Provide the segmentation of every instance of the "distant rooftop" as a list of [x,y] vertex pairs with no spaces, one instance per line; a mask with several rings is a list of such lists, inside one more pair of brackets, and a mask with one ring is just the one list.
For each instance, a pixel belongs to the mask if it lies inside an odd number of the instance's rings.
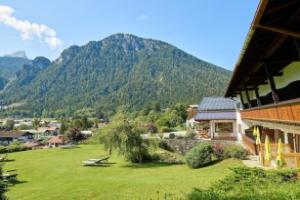
[[236,113],[232,111],[223,112],[219,112],[213,111],[215,112],[200,112],[196,114],[195,119],[196,121],[211,120],[235,120],[236,118]]
[[235,110],[236,106],[236,102],[233,100],[228,98],[220,97],[204,97],[199,105],[198,110],[201,111],[224,110]]

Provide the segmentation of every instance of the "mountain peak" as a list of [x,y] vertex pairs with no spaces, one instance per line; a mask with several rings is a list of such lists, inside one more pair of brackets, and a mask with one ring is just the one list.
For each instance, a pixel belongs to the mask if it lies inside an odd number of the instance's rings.
[[27,59],[28,58],[25,51],[18,51],[14,52],[10,54],[5,55],[5,57],[10,57],[23,58]]

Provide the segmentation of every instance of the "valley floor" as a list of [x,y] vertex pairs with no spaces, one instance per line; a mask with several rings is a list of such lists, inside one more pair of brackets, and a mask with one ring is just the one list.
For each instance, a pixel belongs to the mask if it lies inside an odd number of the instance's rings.
[[176,199],[182,197],[196,187],[201,188],[207,188],[212,182],[225,176],[229,173],[229,167],[240,166],[242,162],[235,160],[226,160],[211,166],[199,169],[190,169],[185,165],[166,165],[154,164],[132,165],[116,155],[111,156],[110,162],[116,163],[103,167],[82,167],[81,161],[92,158],[96,158],[105,153],[100,145],[82,145],[78,148],[72,149],[48,149],[14,153],[8,155],[9,159],[14,159],[16,161],[6,162],[4,166],[4,170],[9,170],[16,169],[18,174],[18,183],[10,187],[7,196],[12,200],[48,200],[52,199],[59,200],[82,200],[87,199],[91,200],[106,199],[165,199]]

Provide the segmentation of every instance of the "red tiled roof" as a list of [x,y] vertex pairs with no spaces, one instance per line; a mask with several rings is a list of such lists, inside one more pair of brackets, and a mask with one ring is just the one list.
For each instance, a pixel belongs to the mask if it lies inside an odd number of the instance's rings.
[[66,138],[65,140],[64,136],[54,136],[50,138],[47,142],[47,143],[54,144],[62,144],[66,143]]

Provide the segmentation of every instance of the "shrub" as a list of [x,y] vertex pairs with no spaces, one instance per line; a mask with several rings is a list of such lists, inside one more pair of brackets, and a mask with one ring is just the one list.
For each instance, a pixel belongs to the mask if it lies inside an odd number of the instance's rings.
[[12,143],[12,144],[6,147],[6,152],[4,153],[8,153],[15,152],[28,150],[28,148],[21,144],[17,143]]
[[153,158],[152,161],[156,161],[160,163],[171,164],[182,164],[183,162],[182,160],[175,155],[171,153],[167,152],[162,152],[154,154],[153,153],[152,158]]
[[9,153],[13,152],[22,151],[28,150],[29,149],[22,144],[18,142],[15,142],[13,143],[8,146],[0,146],[0,154],[3,153]]
[[176,135],[174,133],[170,133],[169,136],[170,139],[175,139]]
[[190,129],[187,131],[186,138],[191,139],[195,139],[193,138],[197,135],[195,131],[196,130]]
[[257,200],[262,200],[266,199],[279,200],[295,200],[300,198],[300,185],[297,180],[297,175],[296,171],[276,171],[274,170],[266,171],[262,169],[254,168],[241,167],[230,169],[234,172],[232,174],[217,182],[213,184],[210,188],[206,190],[196,189],[188,195],[188,200]]
[[67,132],[67,138],[72,141],[74,142],[78,142],[84,139],[85,139],[84,133],[83,135],[80,130],[76,128],[70,128]]
[[214,144],[212,146],[214,153],[214,154],[218,160],[220,160],[224,158],[224,146],[218,143]]
[[162,140],[161,140],[158,145],[160,148],[168,151],[173,152],[174,151],[167,142],[168,141]]
[[194,147],[187,153],[186,157],[187,165],[192,168],[198,168],[211,164],[213,161],[212,156],[213,158],[213,150],[211,144],[206,142],[203,142]]
[[231,158],[242,159],[246,159],[247,155],[247,151],[241,146],[236,144],[233,144],[229,145],[225,145],[224,148],[223,157],[226,158]]
[[168,132],[172,131],[172,129],[168,127],[162,127],[161,130],[161,132],[165,133]]

